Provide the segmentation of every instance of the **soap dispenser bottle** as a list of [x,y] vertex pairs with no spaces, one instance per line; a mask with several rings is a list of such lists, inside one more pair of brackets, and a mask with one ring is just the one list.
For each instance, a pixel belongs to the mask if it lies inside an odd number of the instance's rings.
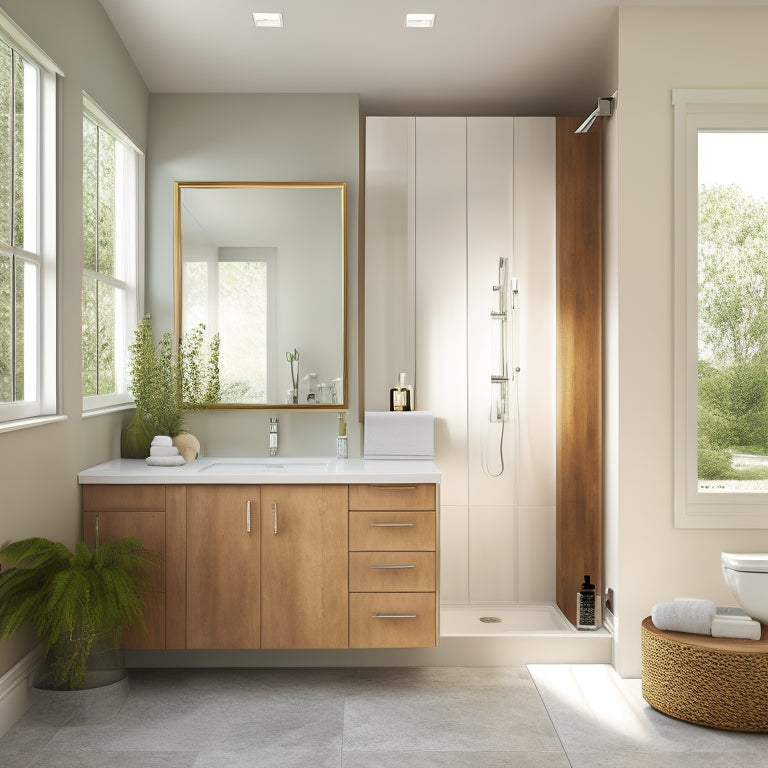
[[413,390],[412,386],[406,384],[406,373],[402,372],[398,374],[398,384],[390,390],[390,411],[413,411]]
[[338,417],[337,449],[336,454],[338,459],[344,459],[348,458],[348,447],[347,424],[344,412],[339,412]]
[[601,617],[601,603],[600,596],[597,594],[595,585],[590,582],[590,575],[585,575],[580,589],[577,594],[577,630],[596,630],[600,628],[602,624]]

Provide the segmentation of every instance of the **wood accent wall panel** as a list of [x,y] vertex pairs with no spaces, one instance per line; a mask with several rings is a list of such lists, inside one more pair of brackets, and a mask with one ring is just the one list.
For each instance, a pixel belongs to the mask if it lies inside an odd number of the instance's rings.
[[600,595],[603,589],[602,578],[602,235],[601,134],[599,121],[588,134],[574,134],[581,118],[559,117],[557,121],[556,142],[557,205],[556,224],[557,236],[557,546],[557,604],[571,622],[576,624],[576,595],[585,574],[589,574]]

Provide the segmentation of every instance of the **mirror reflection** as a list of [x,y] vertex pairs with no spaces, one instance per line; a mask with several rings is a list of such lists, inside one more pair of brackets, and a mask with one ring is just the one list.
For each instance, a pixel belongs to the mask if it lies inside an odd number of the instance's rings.
[[179,182],[175,183],[175,330],[177,338],[202,322],[208,334],[220,333],[221,406],[254,407],[338,407],[346,405],[345,346],[345,183],[272,183]]

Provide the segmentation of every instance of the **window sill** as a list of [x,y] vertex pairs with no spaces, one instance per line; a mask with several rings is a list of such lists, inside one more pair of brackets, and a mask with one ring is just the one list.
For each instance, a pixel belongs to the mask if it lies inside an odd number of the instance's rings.
[[124,403],[89,409],[82,412],[82,418],[85,419],[130,410],[135,408],[135,404],[132,400],[131,402]]
[[50,424],[65,421],[69,418],[65,415],[54,415],[50,416],[43,416],[21,419],[0,423],[0,433],[9,432]]

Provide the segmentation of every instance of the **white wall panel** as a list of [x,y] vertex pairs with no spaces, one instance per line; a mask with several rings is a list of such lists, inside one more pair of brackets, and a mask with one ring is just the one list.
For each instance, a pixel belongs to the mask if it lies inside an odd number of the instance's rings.
[[415,229],[414,225],[415,157],[415,117],[378,117],[366,119],[365,180],[365,349],[364,410],[385,411],[389,409],[389,390],[396,382],[398,372],[406,371],[412,384],[415,373]]
[[554,506],[556,502],[555,469],[556,465],[555,440],[556,395],[555,256],[556,237],[555,226],[556,196],[555,153],[555,118],[515,118],[515,192],[514,237],[515,271],[519,281],[519,364],[521,368],[517,383],[520,406],[519,439],[520,463],[519,490],[515,501],[522,506]]
[[440,534],[440,601],[451,603],[467,603],[469,599],[469,577],[468,570],[469,548],[469,508],[465,506],[453,506],[441,505]]
[[[494,117],[478,117],[467,119],[467,332],[471,342],[468,347],[468,407],[469,423],[468,446],[469,500],[472,505],[515,504],[517,485],[516,477],[517,428],[515,410],[509,400],[509,420],[504,424],[503,437],[500,422],[491,423],[491,412],[501,388],[490,383],[491,375],[501,375],[500,348],[501,320],[491,318],[491,311],[499,310],[499,293],[492,289],[498,281],[500,259],[509,258],[509,278],[515,274],[515,255],[513,251],[514,171],[514,118]],[[512,318],[511,314],[507,323],[507,349],[508,375],[513,376],[512,343]],[[503,468],[499,450],[501,440]]]
[[515,550],[516,552],[516,524],[514,507],[510,506],[471,506],[469,516],[469,579],[471,603],[513,603],[517,598]]
[[415,394],[417,409],[434,412],[435,418],[435,443],[436,459],[442,473],[441,498],[446,505],[464,505],[468,504],[467,457],[467,397],[466,244],[466,221],[465,118],[416,118],[416,367]]
[[521,602],[554,601],[556,597],[556,507],[517,507],[517,550],[516,554],[517,572],[517,600]]

